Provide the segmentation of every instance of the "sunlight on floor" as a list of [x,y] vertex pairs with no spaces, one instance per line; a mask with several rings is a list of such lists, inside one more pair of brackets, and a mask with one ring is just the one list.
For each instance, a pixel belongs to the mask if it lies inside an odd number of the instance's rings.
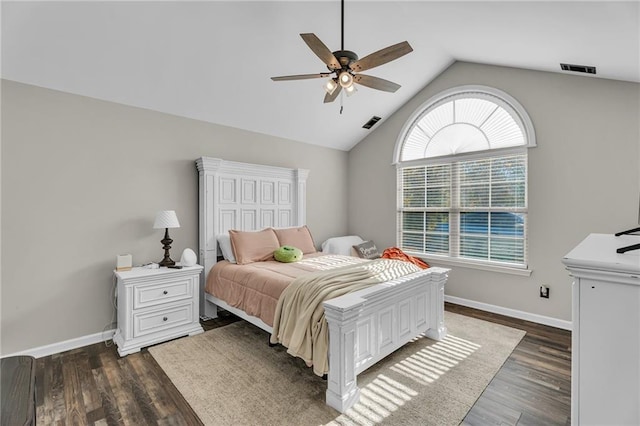
[[[328,425],[361,426],[366,426],[378,424],[413,398],[426,386],[431,384],[481,347],[477,344],[454,336],[449,335],[442,340],[420,350],[392,366],[390,370],[402,376],[407,379],[404,384],[383,374],[379,374],[373,381],[360,390],[360,401],[352,408],[334,420]],[[419,337],[414,340],[420,340],[424,337]]]

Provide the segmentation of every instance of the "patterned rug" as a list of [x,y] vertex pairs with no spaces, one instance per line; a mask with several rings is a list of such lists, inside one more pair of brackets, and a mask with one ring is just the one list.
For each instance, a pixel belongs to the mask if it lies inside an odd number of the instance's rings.
[[205,425],[378,425],[458,425],[525,334],[523,331],[445,311],[445,322],[449,335],[440,343],[424,337],[417,338],[357,377],[361,395],[359,403],[343,415],[325,405],[326,382],[312,373],[301,360],[288,355],[281,346],[271,348],[267,345],[269,334],[251,324],[241,321],[194,336],[176,340],[149,348],[150,352]]

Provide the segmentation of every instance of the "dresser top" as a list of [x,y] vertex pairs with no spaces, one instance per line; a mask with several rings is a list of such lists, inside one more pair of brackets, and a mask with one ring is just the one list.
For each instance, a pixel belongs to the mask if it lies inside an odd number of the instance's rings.
[[135,267],[128,271],[114,271],[117,276],[122,279],[129,279],[142,277],[155,276],[165,274],[171,274],[190,273],[199,272],[204,268],[201,266],[196,264],[196,265],[179,269],[164,267],[153,269],[142,267]]
[[640,273],[640,250],[629,251],[619,255],[616,250],[623,247],[636,244],[640,244],[640,235],[624,235],[617,237],[610,234],[591,234],[563,258],[563,263],[569,267],[588,269],[595,269],[615,272],[636,274]]

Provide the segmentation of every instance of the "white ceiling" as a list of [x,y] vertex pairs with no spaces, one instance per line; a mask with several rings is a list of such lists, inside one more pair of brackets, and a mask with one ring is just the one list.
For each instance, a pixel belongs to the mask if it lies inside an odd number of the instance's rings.
[[338,0],[319,1],[143,2],[2,2],[2,77],[21,82],[333,148],[349,150],[370,132],[361,128],[374,114],[386,119],[453,62],[457,60],[558,72],[560,62],[597,66],[597,77],[640,82],[640,3],[636,1],[617,2],[487,1],[345,1],[345,48],[362,56],[404,40],[409,41],[415,51],[397,60],[365,72],[403,85],[394,95],[360,86],[356,95],[344,99],[344,113],[340,115],[340,97],[332,104],[323,104],[323,79],[272,82],[270,76],[324,72],[326,68],[298,35],[313,31],[332,51],[340,49],[340,4]]

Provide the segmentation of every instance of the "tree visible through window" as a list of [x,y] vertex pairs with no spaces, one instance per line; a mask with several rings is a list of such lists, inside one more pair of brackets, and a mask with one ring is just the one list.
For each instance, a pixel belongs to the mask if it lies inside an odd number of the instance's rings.
[[462,89],[442,96],[422,108],[408,125],[396,149],[396,163],[398,167],[398,243],[402,249],[418,255],[431,255],[527,267],[527,146],[534,146],[533,129],[521,106],[506,94],[488,88],[469,90]]

